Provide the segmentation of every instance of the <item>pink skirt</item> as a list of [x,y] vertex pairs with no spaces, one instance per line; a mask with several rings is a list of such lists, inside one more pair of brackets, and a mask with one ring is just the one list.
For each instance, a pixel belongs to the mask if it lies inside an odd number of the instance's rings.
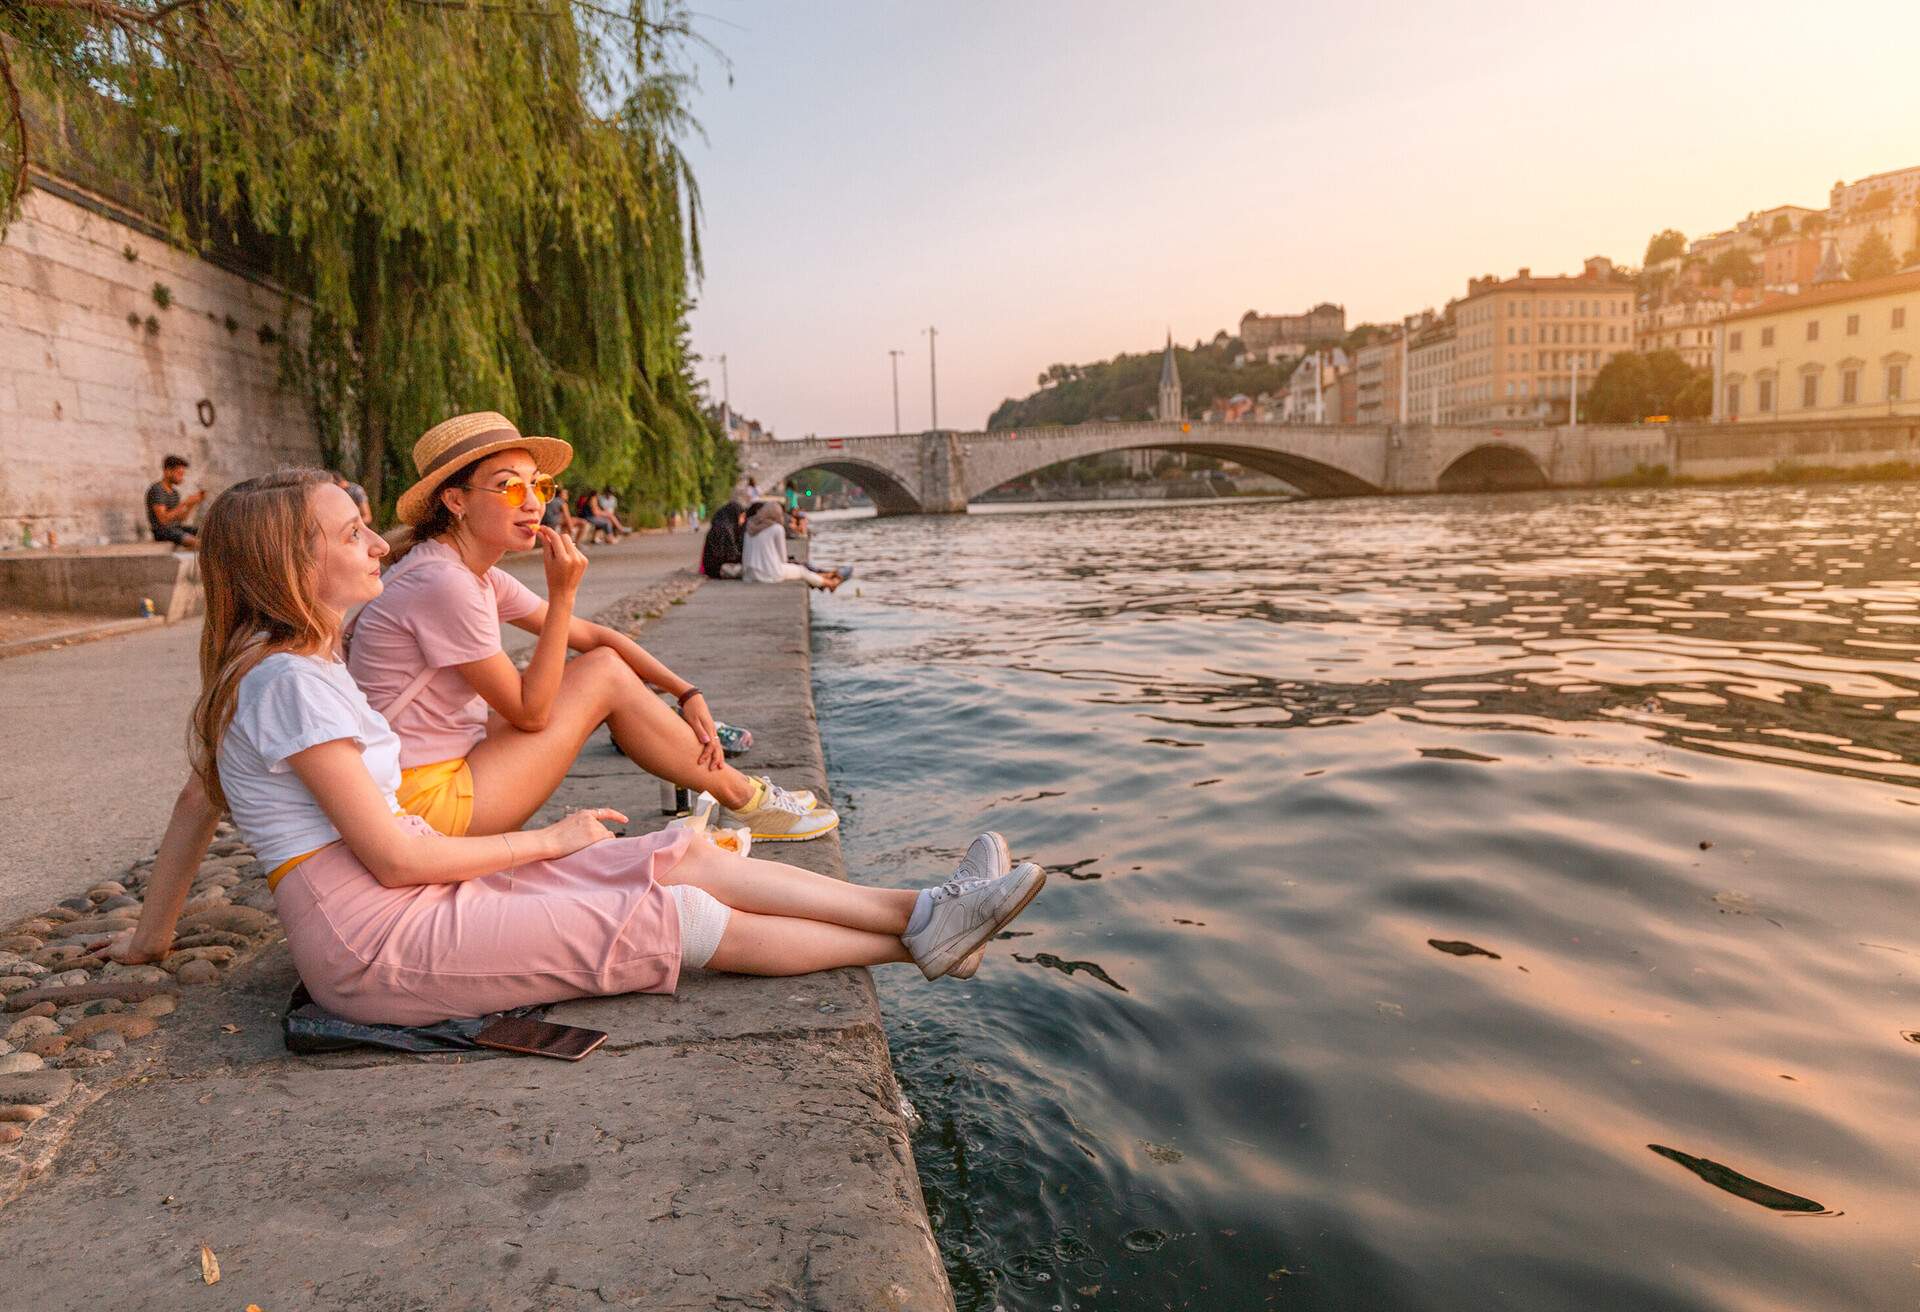
[[[674,902],[654,876],[680,861],[693,835],[684,829],[602,842],[559,860],[535,862],[455,884],[392,888],[382,885],[341,842],[325,849],[286,873],[275,889],[276,902],[299,973],[315,1000],[337,1014],[358,1022],[413,1025],[580,997],[674,990],[681,964],[680,926]],[[409,815],[402,820],[423,834],[438,836],[424,821]]]

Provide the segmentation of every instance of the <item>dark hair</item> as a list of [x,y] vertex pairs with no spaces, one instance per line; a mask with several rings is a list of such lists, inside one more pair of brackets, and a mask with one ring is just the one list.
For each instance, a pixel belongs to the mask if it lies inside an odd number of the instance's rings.
[[179,455],[169,454],[163,459],[163,470],[179,467],[183,468],[188,467],[190,462],[185,458]]
[[330,477],[337,483],[351,482],[346,474],[336,469],[328,471]]
[[482,456],[461,467],[441,482],[434,492],[424,519],[412,528],[404,544],[398,547],[386,561],[386,568],[390,569],[421,542],[445,536],[457,526],[457,520],[441,494],[446,488],[457,487],[470,481],[478,467],[495,453]]

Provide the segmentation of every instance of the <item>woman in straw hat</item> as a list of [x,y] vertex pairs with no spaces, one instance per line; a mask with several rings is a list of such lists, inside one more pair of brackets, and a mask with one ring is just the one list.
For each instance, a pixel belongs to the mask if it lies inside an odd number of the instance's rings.
[[[403,744],[336,656],[345,612],[380,595],[386,543],[362,524],[353,502],[320,470],[294,470],[248,480],[224,492],[206,518],[200,559],[208,612],[199,652],[203,685],[191,721],[195,774],[215,810],[224,808],[263,863],[300,977],[320,1004],[363,1023],[420,1024],[574,997],[635,991],[671,992],[684,965],[768,976],[913,959],[928,977],[970,974],[983,946],[1037,894],[1045,876],[1032,864],[1011,867],[998,836],[981,835],[950,880],[922,891],[870,888],[720,849],[687,829],[616,839],[605,826],[626,818],[611,809],[586,809],[544,828],[448,838],[399,806]],[[116,960],[138,958],[147,915],[171,921],[189,894],[192,870],[156,868],[142,923],[106,945]]]
[[[595,727],[607,723],[619,748],[645,771],[676,784],[712,793],[759,842],[806,840],[829,832],[839,823],[835,812],[764,778],[752,779],[724,762],[714,720],[700,691],[623,634],[575,617],[572,606],[588,560],[571,540],[539,524],[554,475],[570,462],[572,448],[560,439],[522,435],[504,416],[486,412],[449,419],[421,436],[412,453],[420,478],[399,497],[398,515],[414,532],[388,574],[386,591],[356,617],[348,666],[371,701],[403,740],[401,804],[448,834],[499,832],[520,825],[551,795]],[[544,601],[496,566],[505,553],[538,546],[543,552],[548,592]],[[499,637],[502,620],[539,637],[524,673],[505,654]],[[676,699],[678,717],[649,689],[656,687]]]

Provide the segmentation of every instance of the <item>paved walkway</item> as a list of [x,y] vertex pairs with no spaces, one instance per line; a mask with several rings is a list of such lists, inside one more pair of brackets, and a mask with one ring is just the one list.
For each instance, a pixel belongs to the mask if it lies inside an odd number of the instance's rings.
[[[592,1000],[555,1009],[555,1019],[608,1030],[611,1042],[579,1064],[495,1055],[421,1059],[365,1053],[301,1060],[284,1054],[277,1027],[294,977],[283,944],[240,966],[222,987],[189,989],[161,1031],[98,1071],[115,1082],[79,1116],[49,1168],[0,1213],[7,1240],[0,1289],[6,1306],[168,1309],[539,1309],[951,1309],[952,1301],[927,1223],[871,979],[860,969],[776,981],[691,973],[678,996]],[[743,764],[817,790],[826,786],[810,692],[806,589],[707,585],[641,635],[668,662],[694,668],[721,712],[754,728],[757,746]],[[645,828],[658,824],[657,787],[619,757],[602,734],[591,740],[538,825],[570,805],[617,804]],[[837,836],[778,849],[782,858],[842,876]],[[223,1279],[206,1287],[198,1263],[202,1243],[217,1253]]]
[[[199,620],[0,661],[0,843],[0,922],[11,921],[113,875],[155,848],[186,771],[186,724],[198,687]],[[698,558],[698,537],[682,533],[641,535],[616,546],[593,548],[576,611],[587,616]],[[508,561],[508,570],[544,594],[540,557],[529,554]],[[508,628],[506,646],[511,654],[534,642],[531,636]]]

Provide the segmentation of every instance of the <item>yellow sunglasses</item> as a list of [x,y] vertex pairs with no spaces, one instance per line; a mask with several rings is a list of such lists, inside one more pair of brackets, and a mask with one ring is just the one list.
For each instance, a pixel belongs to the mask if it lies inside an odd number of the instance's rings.
[[556,488],[555,480],[549,475],[542,474],[537,476],[531,484],[518,479],[511,479],[501,487],[493,488],[474,485],[458,485],[465,490],[488,492],[502,496],[508,508],[518,508],[524,505],[529,491],[544,504],[552,501]]

